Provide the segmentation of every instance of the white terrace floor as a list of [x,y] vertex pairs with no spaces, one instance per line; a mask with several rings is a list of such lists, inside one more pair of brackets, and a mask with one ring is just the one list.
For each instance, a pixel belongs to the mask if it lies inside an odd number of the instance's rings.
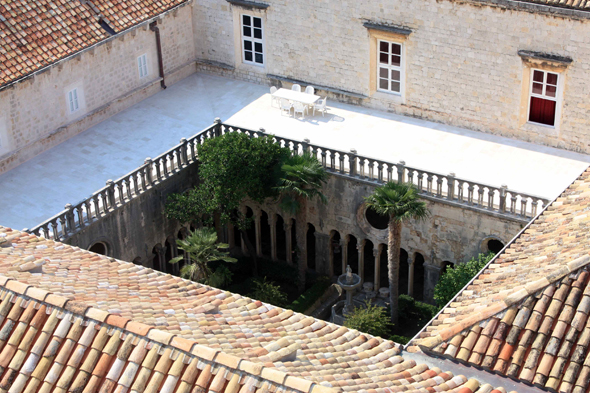
[[61,211],[66,203],[76,203],[103,186],[108,179],[116,179],[141,165],[146,157],[155,157],[176,144],[183,137],[188,137],[213,123],[214,117],[220,117],[224,122],[254,129],[262,127],[268,132],[294,139],[309,138],[312,143],[347,151],[354,147],[359,154],[393,162],[404,160],[407,165],[445,174],[453,171],[459,177],[497,186],[504,184],[515,190],[549,198],[555,197],[589,165],[590,156],[545,147],[350,105],[328,102],[329,111],[326,116],[307,117],[303,120],[282,115],[279,109],[270,107],[270,98],[267,87],[203,74],[195,74],[0,176],[0,200],[4,202],[0,211],[0,224],[18,229],[30,228]]

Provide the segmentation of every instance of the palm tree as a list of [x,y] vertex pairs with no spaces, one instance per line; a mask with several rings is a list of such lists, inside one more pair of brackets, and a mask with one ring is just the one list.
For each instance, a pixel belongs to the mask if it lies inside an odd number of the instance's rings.
[[328,198],[320,191],[327,178],[327,173],[317,158],[308,152],[305,152],[301,155],[292,155],[285,160],[281,168],[281,175],[277,189],[281,196],[280,204],[282,209],[288,213],[296,216],[296,240],[298,251],[297,256],[299,268],[299,277],[298,286],[300,291],[303,291],[305,287],[305,274],[307,267],[307,248],[306,244],[307,210],[307,201],[317,197],[319,198],[321,202],[326,203]]
[[181,277],[194,281],[201,279],[206,283],[211,273],[207,263],[219,260],[227,262],[236,262],[237,260],[228,256],[230,253],[220,250],[228,248],[228,244],[217,243],[217,234],[214,228],[203,227],[189,233],[185,240],[176,240],[178,247],[184,251],[184,255],[173,258],[170,263],[175,264],[182,260],[188,259],[189,263],[185,264],[180,271]]
[[418,193],[418,189],[411,183],[402,183],[388,182],[382,186],[378,187],[371,196],[365,198],[367,207],[374,210],[379,214],[389,216],[388,231],[388,275],[390,291],[390,305],[392,322],[396,324],[398,317],[398,287],[401,241],[402,224],[411,219],[415,219],[420,220],[426,218],[429,214],[425,201],[419,200]]

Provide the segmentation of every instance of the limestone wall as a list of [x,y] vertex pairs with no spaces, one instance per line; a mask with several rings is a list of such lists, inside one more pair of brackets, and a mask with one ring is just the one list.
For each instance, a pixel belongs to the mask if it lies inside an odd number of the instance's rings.
[[[363,105],[374,107],[528,141],[590,153],[588,94],[590,90],[590,49],[589,18],[571,12],[524,4],[517,10],[514,2],[503,1],[489,2],[417,0],[377,2],[369,1],[310,1],[264,0],[270,6],[264,10],[253,10],[233,5],[224,0],[199,0],[194,9],[194,18],[198,57],[236,67],[233,71],[218,69],[221,74],[269,83],[268,74],[281,76],[364,95]],[[529,76],[530,69],[517,54],[520,49],[572,57],[573,63],[563,71],[563,96],[558,105],[561,115],[555,128],[527,123]],[[412,29],[410,36],[397,37],[405,46],[405,90],[401,97],[375,91],[374,66],[371,61],[377,55],[370,50],[376,39],[362,23],[369,22]],[[262,16],[264,25],[266,61],[264,68],[241,63],[238,19],[241,13]],[[201,69],[215,71],[208,64]]]
[[[39,74],[0,92],[0,173],[7,170],[149,96],[161,90],[159,79],[159,73],[155,34],[144,24],[117,38],[104,42],[74,58],[60,63]],[[164,68],[169,77],[166,82],[170,84],[194,71],[195,46],[193,40],[191,6],[184,6],[162,18],[159,24],[162,41]],[[69,111],[67,93],[75,87],[78,92],[79,109],[73,113]],[[140,78],[136,59],[143,54],[147,55],[148,76]]]

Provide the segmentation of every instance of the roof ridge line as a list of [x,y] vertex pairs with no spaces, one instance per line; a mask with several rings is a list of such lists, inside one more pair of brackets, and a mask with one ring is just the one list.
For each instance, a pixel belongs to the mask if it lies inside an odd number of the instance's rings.
[[256,363],[241,357],[223,352],[220,348],[213,348],[203,345],[192,339],[187,339],[146,324],[139,322],[90,306],[86,303],[52,293],[43,289],[21,282],[16,279],[0,274],[0,286],[18,295],[30,298],[56,308],[60,308],[77,316],[94,320],[100,323],[110,326],[158,343],[184,352],[192,356],[233,369],[240,371],[303,393],[334,393],[342,391],[337,388],[324,386],[317,382],[292,375],[273,367],[268,367],[261,363]]
[[430,349],[436,347],[454,336],[476,324],[493,316],[507,309],[529,296],[549,286],[565,277],[567,275],[584,267],[590,263],[590,253],[572,260],[559,268],[550,275],[516,288],[509,294],[499,301],[479,311],[447,328],[440,331],[436,336],[426,338],[421,342],[417,344],[419,348]]

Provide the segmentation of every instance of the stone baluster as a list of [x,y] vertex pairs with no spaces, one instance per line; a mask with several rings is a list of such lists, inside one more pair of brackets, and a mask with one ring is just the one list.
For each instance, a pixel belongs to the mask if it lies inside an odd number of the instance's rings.
[[66,219],[65,222],[65,226],[63,227],[64,231],[64,237],[66,233],[73,233],[74,231],[75,225],[75,221],[74,210],[72,205],[68,203],[68,204],[65,205],[64,209],[66,210],[65,215]]
[[58,224],[57,219],[55,219],[50,222],[52,229],[53,235],[53,239],[55,240],[59,240]]
[[377,166],[378,170],[378,173],[377,180],[379,183],[383,182],[383,164],[382,162],[378,162]]
[[139,183],[141,178],[143,177],[141,173],[141,170],[140,170],[136,172],[131,176],[131,177],[133,184],[133,191],[135,196],[139,195],[139,191],[141,186],[137,184]]
[[359,169],[358,174],[360,178],[366,178],[367,176],[367,174],[365,168],[365,163],[368,161],[363,157],[357,157],[357,161],[359,164]]
[[345,158],[345,154],[339,152],[339,172],[343,174],[345,173],[344,166]]
[[336,164],[336,153],[334,151],[330,151],[330,167],[332,170],[336,170],[335,166]]
[[[115,193],[114,182],[111,179],[107,180],[106,185],[108,188],[106,189],[107,201],[109,209],[114,209],[115,205]],[[105,211],[107,211],[107,206],[105,203]]]
[[374,277],[374,289],[378,294],[378,292],[380,288],[380,277],[381,257],[383,249],[383,247],[379,245],[377,246],[378,247],[373,249],[373,253],[375,262]]
[[[79,226],[81,228],[83,228],[85,225],[84,220],[83,205],[79,205],[81,206],[76,207],[75,211],[78,218]],[[88,203],[87,199],[84,203]]]
[[118,193],[118,199],[120,204],[123,204],[124,199],[123,188],[123,184],[124,180],[121,180],[114,183],[115,185],[115,194],[114,192],[115,198],[115,205],[116,203],[117,199],[116,197]]
[[306,138],[304,138],[302,144],[301,143],[302,149],[302,153],[306,153],[307,152],[311,153],[310,144],[310,139]]
[[327,164],[326,157],[326,151],[327,150],[323,149],[321,151],[321,162],[323,167],[326,168]]
[[284,223],[284,227],[286,243],[286,260],[289,264],[293,264],[292,251],[292,222],[290,218],[285,218]]
[[214,137],[218,137],[222,135],[222,126],[221,119],[218,117],[217,116],[214,120],[214,124],[213,131]]
[[447,177],[447,199],[452,200],[456,199],[455,198],[455,173],[451,172]]
[[357,167],[358,163],[357,150],[355,149],[350,149],[350,153],[348,154],[349,160],[349,172],[350,176],[356,176],[357,174]]
[[[499,204],[499,211],[503,213],[504,212],[506,211],[507,187],[508,189],[507,185],[503,184],[500,189],[499,195],[500,199]],[[490,207],[493,208],[493,201]]]
[[433,178],[432,174],[428,173],[427,174],[427,181],[426,192],[431,195],[433,194],[432,192],[432,188]]
[[414,184],[414,175],[415,171],[412,169],[408,168],[407,179],[406,178],[407,182]]
[[270,230],[271,252],[271,260],[274,261],[278,261],[277,252],[277,232],[276,223],[277,217],[276,213],[272,212],[268,214],[269,220]]
[[156,172],[156,179],[154,180],[160,181],[162,178],[161,166],[162,158],[156,158],[155,164]]
[[[61,238],[64,239],[67,237],[67,219],[65,214],[63,214],[58,217],[61,229]],[[59,239],[59,234],[57,238]]]
[[[88,222],[89,223],[93,221],[93,216],[91,206],[91,199],[89,198],[84,201],[85,208],[86,212],[86,218]],[[91,197],[94,198],[95,196]]]
[[398,183],[404,183],[405,181],[405,166],[406,162],[402,160],[396,165],[398,177]]
[[[183,138],[180,139],[181,147],[181,151],[182,161],[185,166],[188,165],[189,162],[188,157],[188,144],[187,139],[183,137]],[[179,163],[179,168],[180,166],[180,161]]]
[[414,261],[414,257],[412,254],[408,254],[408,259],[407,261],[409,269],[408,270],[408,295],[413,297],[414,295],[414,268],[415,266]]
[[511,196],[510,213],[515,214],[516,214],[517,196],[513,191],[511,194]]
[[144,162],[145,166],[144,168],[145,180],[147,186],[151,186],[153,184],[152,167],[152,159],[149,157],[147,157]]
[[438,197],[442,197],[442,193],[443,177],[439,175],[437,175],[437,195]]

